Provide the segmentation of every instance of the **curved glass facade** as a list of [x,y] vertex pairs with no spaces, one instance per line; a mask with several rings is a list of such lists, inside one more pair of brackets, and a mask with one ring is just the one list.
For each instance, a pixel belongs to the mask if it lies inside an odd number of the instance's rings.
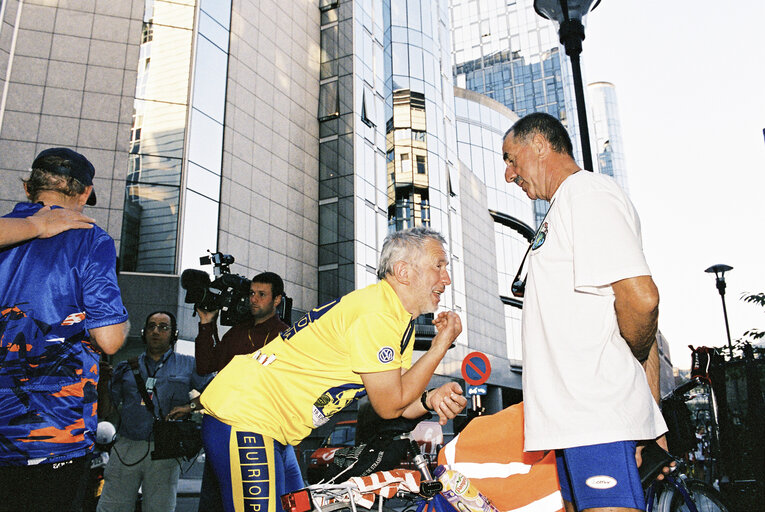
[[499,103],[468,90],[455,88],[455,110],[456,116],[458,157],[486,187],[487,205],[493,219],[498,287],[497,293],[503,302],[507,358],[512,362],[520,362],[522,358],[520,342],[520,319],[522,302],[512,298],[510,290],[511,284],[533,232],[534,220],[533,203],[520,188],[505,182],[504,177],[505,166],[501,154],[502,137],[506,131],[518,118],[516,114]]
[[[384,87],[388,230],[396,230],[417,225],[429,226],[442,233],[448,242],[452,285],[442,299],[442,307],[459,312],[465,310],[465,294],[461,215],[457,186],[450,178],[456,163],[456,147],[452,89],[450,85],[451,72],[447,59],[450,49],[448,1],[413,0],[392,1],[384,0],[383,11],[390,14],[385,23],[384,50],[387,73]],[[462,336],[457,343],[467,343],[467,336]],[[429,325],[423,325],[422,332],[433,328]],[[463,331],[467,333],[467,326],[463,320]]]
[[[537,15],[533,7],[533,0],[485,0],[478,2],[467,0],[451,0],[453,47],[453,74],[455,85],[483,94],[502,103],[521,117],[532,112],[546,112],[558,118],[566,127],[573,143],[575,160],[582,162],[572,70],[564,49],[559,43],[557,31],[552,22]],[[535,207],[536,222],[540,222],[548,207],[548,202],[537,200]]]
[[445,56],[449,54],[448,2],[423,0],[373,2],[369,0],[338,0],[321,3],[321,75],[318,119],[320,124],[319,189],[319,302],[325,302],[376,281],[376,268],[382,241],[389,231],[424,224],[443,233],[449,242],[453,279],[452,294],[442,298],[444,307],[459,309],[464,307],[464,289],[461,264],[461,227],[458,222],[459,205],[450,193],[448,174],[455,161],[454,122],[450,81],[451,71]]

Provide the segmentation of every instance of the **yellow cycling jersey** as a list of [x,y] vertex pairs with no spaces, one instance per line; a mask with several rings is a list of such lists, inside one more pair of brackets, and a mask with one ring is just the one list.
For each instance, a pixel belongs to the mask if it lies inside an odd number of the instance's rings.
[[201,401],[207,412],[217,419],[240,430],[250,430],[270,437],[285,444],[297,444],[315,428],[327,422],[332,415],[366,394],[359,374],[411,367],[414,332],[413,320],[390,285],[385,281],[381,281],[311,311],[289,329],[255,353],[236,356],[212,381],[201,396]]

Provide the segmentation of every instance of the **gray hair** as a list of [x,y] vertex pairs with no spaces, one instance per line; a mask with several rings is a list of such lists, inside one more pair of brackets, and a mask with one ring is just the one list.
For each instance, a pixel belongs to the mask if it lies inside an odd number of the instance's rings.
[[446,239],[438,232],[429,228],[420,226],[390,233],[384,241],[377,272],[378,279],[382,280],[389,274],[393,274],[393,268],[395,263],[399,261],[406,261],[412,258],[412,253],[424,251],[425,243],[429,240],[435,240],[446,246]]
[[521,141],[528,142],[533,135],[539,133],[547,140],[554,151],[567,155],[573,159],[573,146],[569,135],[562,123],[556,118],[546,113],[540,112],[535,112],[525,116],[517,121],[505,134],[503,138],[503,142],[512,132],[513,136],[513,141]]

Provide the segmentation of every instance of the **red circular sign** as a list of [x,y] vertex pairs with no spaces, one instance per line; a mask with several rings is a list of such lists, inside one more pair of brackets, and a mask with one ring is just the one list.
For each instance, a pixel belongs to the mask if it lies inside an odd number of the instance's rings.
[[462,364],[462,376],[468,384],[476,386],[483,384],[487,381],[491,373],[491,365],[486,355],[478,351],[472,352],[465,357]]

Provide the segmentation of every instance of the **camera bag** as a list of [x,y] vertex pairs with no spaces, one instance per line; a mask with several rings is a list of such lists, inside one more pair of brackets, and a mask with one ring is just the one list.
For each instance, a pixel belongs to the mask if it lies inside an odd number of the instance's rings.
[[188,460],[194,458],[203,446],[200,427],[196,422],[189,420],[163,420],[161,410],[157,416],[153,402],[146,389],[144,380],[140,373],[137,356],[128,360],[139,392],[147,409],[154,419],[152,430],[154,441],[154,450],[151,454],[152,460],[176,458],[184,458]]

